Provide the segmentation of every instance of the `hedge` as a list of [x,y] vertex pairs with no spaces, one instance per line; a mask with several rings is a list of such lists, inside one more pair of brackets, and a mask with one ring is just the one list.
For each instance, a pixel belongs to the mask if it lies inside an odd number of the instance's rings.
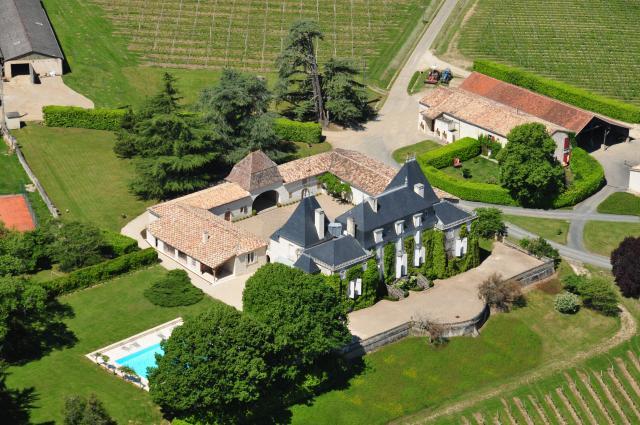
[[429,151],[421,155],[420,158],[421,163],[437,168],[444,168],[453,165],[454,158],[458,158],[463,161],[476,157],[481,153],[481,145],[478,140],[471,138],[463,138],[455,142],[443,146],[437,149]]
[[42,282],[41,285],[46,289],[50,296],[57,296],[77,290],[87,288],[103,282],[128,272],[153,264],[157,262],[157,252],[152,247],[147,249],[126,254],[120,257],[74,271],[65,276],[50,281]]
[[139,250],[137,240],[113,231],[104,230],[102,232],[105,243],[105,248],[109,251],[107,254],[117,257]]
[[429,165],[421,164],[423,172],[431,184],[446,192],[465,200],[481,202],[504,205],[517,205],[517,203],[510,195],[507,189],[495,184],[480,183],[476,182],[462,180],[447,174]]
[[601,188],[605,181],[605,177],[604,170],[601,164],[584,150],[577,147],[573,147],[571,155],[570,164],[569,166],[574,176],[574,180],[571,186],[557,197],[553,202],[553,208],[559,208],[575,205],[595,193]]
[[322,131],[319,123],[313,122],[300,122],[291,120],[284,118],[276,118],[274,121],[274,129],[278,137],[282,140],[294,142],[302,142],[312,144],[321,142]]
[[110,130],[114,131],[120,128],[121,121],[126,112],[124,109],[88,109],[70,106],[43,106],[44,124],[50,127],[70,127],[103,130]]
[[495,78],[533,91],[578,107],[624,121],[634,123],[640,123],[640,108],[620,101],[595,94],[583,89],[564,83],[541,77],[529,72],[513,67],[485,60],[475,60],[473,70]]

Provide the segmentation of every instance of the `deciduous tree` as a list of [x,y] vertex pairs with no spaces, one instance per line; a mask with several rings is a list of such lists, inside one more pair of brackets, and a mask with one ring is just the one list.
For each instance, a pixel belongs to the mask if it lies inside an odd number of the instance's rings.
[[638,298],[640,295],[640,237],[626,237],[620,244],[611,254],[612,271],[615,278],[616,283],[625,297],[631,297]]
[[64,413],[64,425],[117,425],[117,422],[111,418],[102,403],[95,394],[90,394],[88,398],[80,396],[73,396],[69,397],[65,400]]
[[539,123],[531,123],[514,127],[507,136],[508,142],[498,155],[500,166],[500,177],[502,185],[509,190],[512,196],[525,206],[547,206],[564,188],[564,172],[562,167],[555,158],[556,143],[549,135],[544,125]]
[[100,230],[96,227],[90,224],[74,221],[69,222],[61,222],[53,226],[53,232],[55,239],[50,248],[52,253],[52,257],[59,263],[60,270],[65,271],[70,271],[79,268],[95,264],[101,261],[100,248],[104,243],[104,239]]
[[200,423],[257,423],[261,420],[267,422],[268,414],[281,404],[280,363],[272,332],[267,325],[219,302],[206,312],[194,318],[187,319],[183,325],[175,329],[169,339],[162,343],[164,354],[157,357],[157,367],[149,370],[150,396],[170,418],[175,416]]
[[506,234],[506,226],[503,220],[503,216],[502,211],[496,208],[477,208],[475,211],[478,217],[474,223],[474,233],[483,238],[494,238],[496,235],[501,236]]
[[478,297],[486,302],[490,306],[502,311],[508,311],[512,308],[514,304],[520,303],[523,298],[521,286],[518,282],[511,280],[503,280],[501,275],[493,272],[479,287]]

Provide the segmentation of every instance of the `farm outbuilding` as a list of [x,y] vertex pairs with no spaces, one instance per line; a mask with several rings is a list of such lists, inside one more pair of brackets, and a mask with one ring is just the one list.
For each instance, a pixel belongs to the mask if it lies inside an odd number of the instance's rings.
[[29,75],[34,82],[39,75],[61,75],[63,71],[63,54],[44,8],[39,0],[0,0],[0,61],[2,65],[5,79],[9,80],[18,75]]
[[465,79],[459,88],[515,109],[519,111],[564,128],[574,133],[579,144],[586,149],[593,150],[628,140],[630,128],[611,119],[576,107],[512,84],[504,82],[480,73],[474,72]]

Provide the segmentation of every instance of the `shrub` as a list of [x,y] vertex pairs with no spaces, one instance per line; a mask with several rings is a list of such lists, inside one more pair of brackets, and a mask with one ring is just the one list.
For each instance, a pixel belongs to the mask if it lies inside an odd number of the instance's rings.
[[383,259],[383,269],[385,281],[387,283],[391,283],[395,278],[395,258],[396,250],[394,244],[388,243],[384,246]]
[[600,189],[605,181],[604,169],[601,164],[584,150],[575,146],[572,151],[570,163],[569,167],[574,177],[573,183],[553,201],[553,208],[559,208],[574,205],[589,197]]
[[466,179],[471,178],[471,172],[468,168],[464,167],[463,169],[462,167],[462,177]]
[[156,305],[164,307],[168,307],[185,306],[195,304],[203,298],[204,294],[200,289],[192,285],[188,275],[184,270],[171,270],[163,277],[156,282],[150,287],[144,291],[144,296],[151,302]]
[[442,278],[446,277],[447,269],[447,258],[445,246],[445,237],[443,231],[437,230],[433,232],[431,241],[432,247],[433,262],[432,267],[432,273],[438,278]]
[[473,70],[503,81],[522,87],[558,100],[623,121],[636,123],[640,122],[640,108],[636,106],[595,94],[583,89],[564,83],[541,77],[529,72],[513,67],[485,60],[475,60]]
[[112,231],[104,230],[102,232],[104,243],[103,250],[104,254],[116,257],[133,252],[138,250],[138,244],[136,240],[127,236]]
[[518,305],[522,303],[523,297],[521,285],[517,282],[512,280],[503,281],[501,275],[493,273],[479,287],[478,297],[486,302],[489,306],[502,311],[509,311],[514,305]]
[[[489,136],[485,135],[481,135],[477,138],[481,146],[482,154],[491,158],[495,158],[502,148],[502,144],[499,142],[490,138]],[[488,155],[490,149],[491,151],[491,155]]]
[[318,181],[323,184],[329,195],[335,198],[343,199],[344,198],[351,194],[351,188],[349,184],[342,182],[339,178],[334,175],[330,173],[326,173],[318,177]]
[[582,298],[583,304],[586,307],[601,312],[606,315],[614,316],[619,313],[618,304],[618,296],[612,284],[607,280],[601,277],[588,278],[585,276],[569,276],[563,279],[564,288],[570,292],[578,295]]
[[53,127],[71,127],[114,131],[119,129],[126,110],[122,109],[88,109],[70,106],[45,106],[43,109],[44,122],[46,126]]
[[153,264],[157,262],[157,252],[152,247],[147,249],[126,254],[120,257],[74,271],[67,275],[50,281],[40,283],[48,292],[50,296],[57,296],[77,290],[89,287],[105,281],[122,274]]
[[482,183],[470,181],[466,181],[449,175],[431,166],[421,163],[422,170],[429,181],[432,185],[442,190],[465,200],[482,202],[503,205],[517,205],[517,202],[510,196],[509,191],[495,184]]
[[282,140],[294,142],[302,142],[312,144],[321,142],[322,132],[320,124],[316,122],[303,122],[295,121],[284,118],[278,118],[274,120],[274,130],[277,136]]
[[557,295],[554,301],[554,308],[559,312],[563,314],[574,314],[578,312],[580,308],[580,298],[575,294],[569,292],[565,292]]
[[552,259],[556,265],[559,264],[560,258],[558,250],[552,247],[546,240],[541,237],[536,238],[538,239],[532,239],[524,238],[519,241],[520,246],[525,249],[530,253],[540,258],[545,257]]
[[455,142],[443,146],[437,149],[432,150],[425,153],[420,156],[420,162],[427,165],[437,168],[444,168],[453,165],[454,158],[458,158],[463,161],[478,156],[481,152],[481,146],[477,139],[469,138],[463,138]]

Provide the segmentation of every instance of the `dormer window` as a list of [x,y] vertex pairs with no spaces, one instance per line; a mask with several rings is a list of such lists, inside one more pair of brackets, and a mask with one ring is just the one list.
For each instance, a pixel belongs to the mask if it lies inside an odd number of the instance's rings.
[[374,242],[377,244],[382,243],[383,239],[383,229],[379,228],[381,229],[376,229],[373,231],[374,237]]
[[404,231],[404,221],[402,220],[400,220],[395,222],[395,230],[397,235],[401,235]]
[[413,216],[413,224],[416,229],[422,225],[422,213],[418,213]]

